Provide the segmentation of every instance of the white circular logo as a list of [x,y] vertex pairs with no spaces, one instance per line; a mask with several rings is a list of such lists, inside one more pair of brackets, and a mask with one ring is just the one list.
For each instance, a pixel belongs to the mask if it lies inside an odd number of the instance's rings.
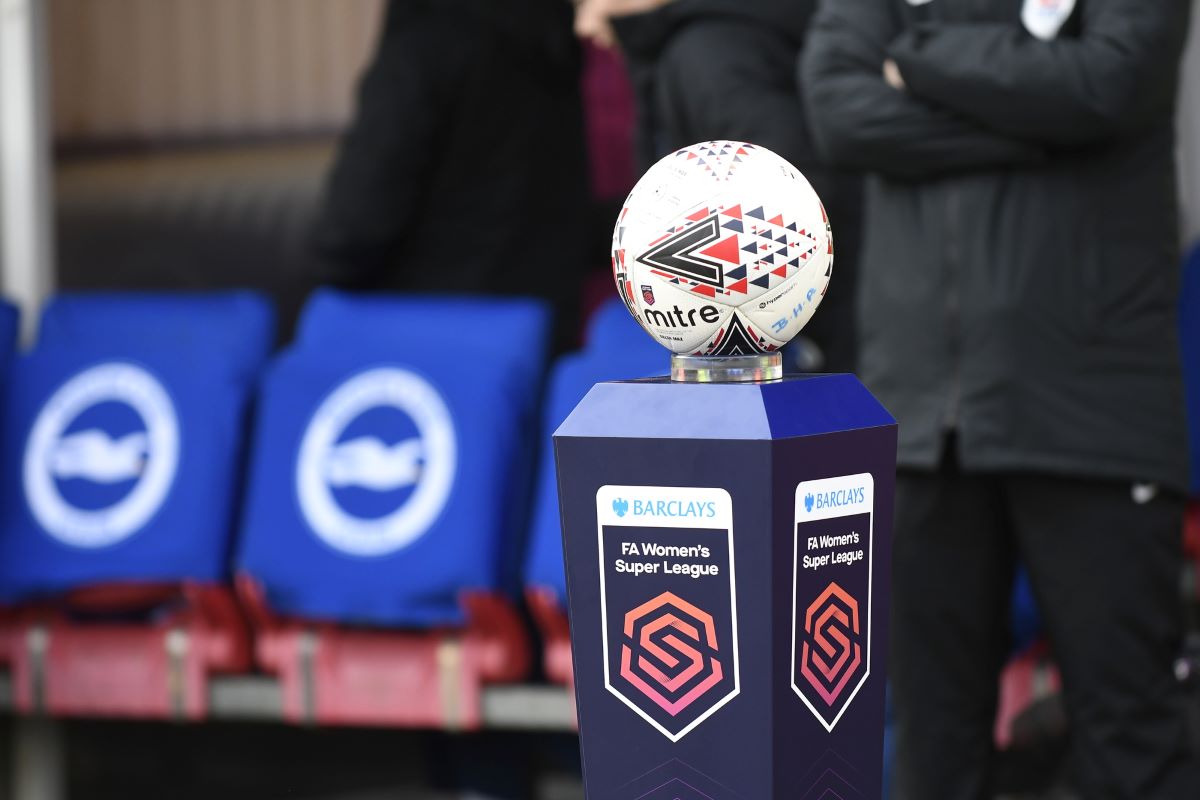
[[27,440],[23,468],[24,488],[30,510],[40,527],[58,540],[77,547],[101,547],[117,543],[141,529],[160,508],[171,487],[178,466],[179,432],[175,408],[163,386],[143,368],[127,363],[107,363],[84,370],[63,384],[42,408]]
[[338,550],[357,556],[380,556],[404,548],[424,534],[441,513],[451,490],[456,469],[456,440],[451,416],[441,396],[426,380],[402,368],[382,367],[362,372],[345,381],[323,401],[311,419],[300,446],[296,475],[299,504],[308,524],[321,539]]

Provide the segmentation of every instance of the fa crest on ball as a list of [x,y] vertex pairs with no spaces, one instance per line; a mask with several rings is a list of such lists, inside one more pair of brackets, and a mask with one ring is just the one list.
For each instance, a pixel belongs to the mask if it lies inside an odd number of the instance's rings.
[[816,192],[796,168],[765,147],[734,141],[710,141],[683,148],[658,161],[637,183],[622,208],[613,234],[612,269],[619,294],[631,313],[651,335],[674,353],[713,356],[747,355],[778,350],[798,333],[812,316],[827,290],[833,263],[832,235],[827,216]]

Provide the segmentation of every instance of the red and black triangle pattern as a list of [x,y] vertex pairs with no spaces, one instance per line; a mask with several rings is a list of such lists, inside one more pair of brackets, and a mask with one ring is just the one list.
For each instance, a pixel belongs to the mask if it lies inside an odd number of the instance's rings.
[[702,355],[721,356],[752,355],[776,350],[778,346],[769,342],[749,325],[744,324],[739,314],[735,312],[730,317],[728,324],[719,330]]
[[827,238],[824,231],[810,231],[784,215],[762,205],[747,209],[741,204],[717,204],[699,207],[654,240],[637,260],[654,274],[694,293],[735,305],[764,293],[800,270],[826,246],[820,239]]
[[729,181],[740,165],[746,161],[757,148],[751,144],[719,140],[695,144],[674,152],[675,157],[695,164],[716,181]]

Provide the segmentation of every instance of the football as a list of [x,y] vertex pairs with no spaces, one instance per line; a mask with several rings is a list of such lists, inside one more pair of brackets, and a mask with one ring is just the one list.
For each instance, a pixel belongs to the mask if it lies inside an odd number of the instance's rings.
[[822,202],[806,179],[793,165],[764,147],[736,141],[709,141],[676,150],[651,167],[633,188],[619,215],[613,234],[612,267],[617,288],[626,306],[647,332],[676,354],[716,356],[748,355],[779,350],[808,323],[827,290],[833,263],[832,234]]

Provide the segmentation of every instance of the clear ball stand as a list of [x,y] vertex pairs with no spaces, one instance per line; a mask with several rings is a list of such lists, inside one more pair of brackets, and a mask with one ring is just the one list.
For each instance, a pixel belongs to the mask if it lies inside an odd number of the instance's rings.
[[733,356],[709,356],[671,355],[671,381],[687,383],[762,383],[780,381],[783,376],[782,354],[778,352]]

